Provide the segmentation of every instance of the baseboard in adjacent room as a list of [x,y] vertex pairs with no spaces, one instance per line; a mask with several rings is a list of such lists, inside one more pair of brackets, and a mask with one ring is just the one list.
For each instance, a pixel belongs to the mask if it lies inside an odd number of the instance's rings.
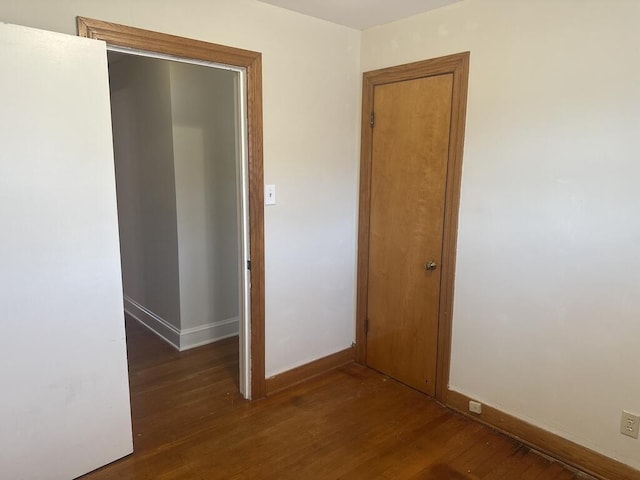
[[458,392],[448,390],[445,399],[445,404],[449,407],[497,430],[523,443],[540,452],[602,480],[640,480],[640,472],[626,465],[527,422],[517,418],[490,406],[482,404],[482,414],[470,414],[468,409],[471,398]]
[[129,297],[124,297],[125,312],[131,317],[139,322],[179,351],[184,351],[230,337],[238,335],[239,331],[239,318],[235,317],[187,329],[178,329],[167,321],[142,305]]
[[227,319],[196,327],[180,331],[180,351],[182,351],[194,348],[237,335],[239,334],[239,317]]
[[266,379],[266,389],[267,395],[272,394],[321,374],[352,362],[355,360],[355,348],[351,347],[313,361],[309,363],[299,366]]
[[126,313],[160,337],[176,349],[180,350],[180,330],[153,312],[134,300],[127,296],[124,296],[124,304]]

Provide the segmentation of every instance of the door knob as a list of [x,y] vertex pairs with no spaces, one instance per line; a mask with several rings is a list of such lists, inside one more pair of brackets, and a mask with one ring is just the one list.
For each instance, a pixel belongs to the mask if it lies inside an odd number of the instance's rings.
[[437,265],[434,261],[430,261],[424,264],[424,266],[425,270],[429,271],[431,270],[435,270],[437,266]]

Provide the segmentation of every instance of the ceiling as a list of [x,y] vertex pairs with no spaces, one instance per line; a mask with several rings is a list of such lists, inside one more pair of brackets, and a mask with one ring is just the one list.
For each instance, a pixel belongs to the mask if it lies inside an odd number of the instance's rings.
[[387,23],[431,10],[457,2],[462,0],[258,0],[263,2],[336,23],[360,30]]

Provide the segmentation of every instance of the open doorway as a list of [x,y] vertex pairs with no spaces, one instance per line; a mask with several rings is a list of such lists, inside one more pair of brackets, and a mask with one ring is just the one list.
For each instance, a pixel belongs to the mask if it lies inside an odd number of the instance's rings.
[[[131,321],[137,321],[178,350],[183,351],[239,335],[241,319],[247,314],[248,295],[243,273],[247,241],[244,191],[247,184],[241,101],[242,82],[241,71],[226,66],[197,64],[165,58],[111,50],[108,54],[118,209],[125,310],[128,318],[128,333],[133,327]],[[238,372],[234,372],[235,384],[240,386]]]
[[78,35],[105,41],[108,50],[167,59],[196,64],[225,66],[239,72],[240,82],[239,102],[243,127],[244,169],[245,186],[241,196],[245,201],[242,207],[245,232],[244,248],[240,271],[241,281],[246,286],[245,309],[240,320],[240,389],[245,397],[255,399],[265,396],[264,353],[264,207],[262,151],[262,94],[261,57],[260,53],[134,28],[82,17],[78,17]]

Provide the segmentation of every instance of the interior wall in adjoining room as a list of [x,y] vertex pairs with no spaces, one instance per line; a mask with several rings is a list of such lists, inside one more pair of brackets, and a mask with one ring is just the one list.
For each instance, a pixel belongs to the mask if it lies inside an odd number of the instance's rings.
[[363,32],[361,69],[365,71],[465,51],[471,51],[470,77],[457,258],[450,388],[639,469],[638,442],[619,433],[621,409],[640,411],[640,383],[628,380],[637,376],[640,297],[640,223],[636,206],[640,201],[637,120],[640,116],[640,63],[635,61],[640,35],[635,19],[640,18],[640,3],[625,1],[535,1],[467,0],[448,7]]
[[181,329],[180,311],[177,220],[169,63],[150,58],[109,53],[109,67],[118,203],[118,209],[125,303],[125,307],[137,316],[147,317],[147,311],[168,323],[176,329]]
[[182,329],[216,325],[226,328],[223,334],[238,333],[239,297],[239,255],[238,194],[236,165],[241,160],[238,155],[238,119],[236,114],[238,73],[222,69],[172,62],[170,68],[176,195]]
[[181,350],[239,334],[239,207],[237,166],[238,162],[239,128],[237,111],[239,73],[224,69],[155,58],[110,52],[112,104],[125,300],[126,310]]

